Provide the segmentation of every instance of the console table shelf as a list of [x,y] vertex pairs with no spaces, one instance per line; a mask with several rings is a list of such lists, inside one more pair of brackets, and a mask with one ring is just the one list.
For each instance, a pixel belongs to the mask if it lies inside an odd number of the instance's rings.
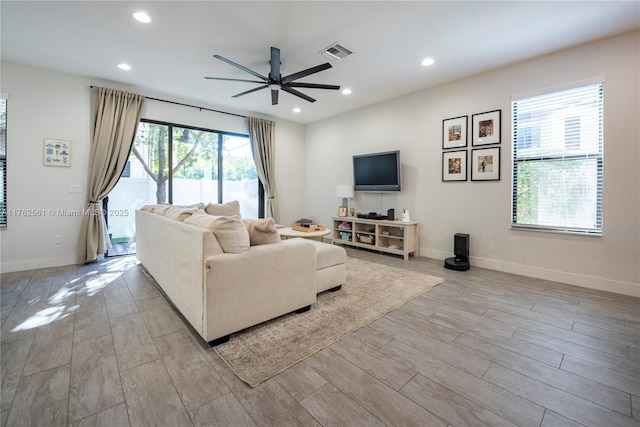
[[333,217],[333,243],[371,249],[403,256],[406,261],[412,252],[414,256],[418,257],[418,222],[404,222],[388,220],[376,220],[353,217]]

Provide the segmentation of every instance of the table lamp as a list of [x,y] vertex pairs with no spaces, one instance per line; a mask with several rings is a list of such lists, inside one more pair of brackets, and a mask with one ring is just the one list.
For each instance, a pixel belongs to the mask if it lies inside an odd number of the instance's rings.
[[340,206],[344,206],[348,208],[348,199],[354,197],[353,186],[351,185],[338,185],[337,188],[336,193],[336,197],[340,197],[344,199],[342,199],[342,205]]

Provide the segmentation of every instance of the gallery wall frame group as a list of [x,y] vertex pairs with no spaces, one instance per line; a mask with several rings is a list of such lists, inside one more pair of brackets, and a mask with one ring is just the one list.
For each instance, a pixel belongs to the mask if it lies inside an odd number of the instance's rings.
[[[463,182],[468,180],[469,174],[471,181],[500,181],[500,173],[501,113],[501,109],[497,109],[471,115],[471,120],[466,116],[460,116],[444,119],[442,127],[442,182]],[[469,138],[471,142],[471,147],[483,147],[468,150]]]

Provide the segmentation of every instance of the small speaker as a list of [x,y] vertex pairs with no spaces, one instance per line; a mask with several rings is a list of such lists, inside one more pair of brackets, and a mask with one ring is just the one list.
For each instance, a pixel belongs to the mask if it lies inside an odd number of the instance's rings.
[[393,209],[389,209],[387,213],[387,219],[390,220],[395,220],[395,209],[391,208]]
[[456,257],[466,261],[469,256],[469,234],[457,233],[454,236],[454,254]]

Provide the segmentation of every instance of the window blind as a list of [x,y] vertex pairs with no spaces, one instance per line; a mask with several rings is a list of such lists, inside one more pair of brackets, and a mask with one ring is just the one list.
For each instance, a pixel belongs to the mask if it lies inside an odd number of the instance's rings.
[[7,213],[6,196],[7,192],[6,177],[6,152],[7,118],[7,95],[3,93],[0,96],[0,176],[3,184],[0,187],[0,228],[6,228],[7,224]]
[[603,101],[604,81],[583,85],[512,100],[513,147],[512,202],[512,228],[602,235],[603,169]]

